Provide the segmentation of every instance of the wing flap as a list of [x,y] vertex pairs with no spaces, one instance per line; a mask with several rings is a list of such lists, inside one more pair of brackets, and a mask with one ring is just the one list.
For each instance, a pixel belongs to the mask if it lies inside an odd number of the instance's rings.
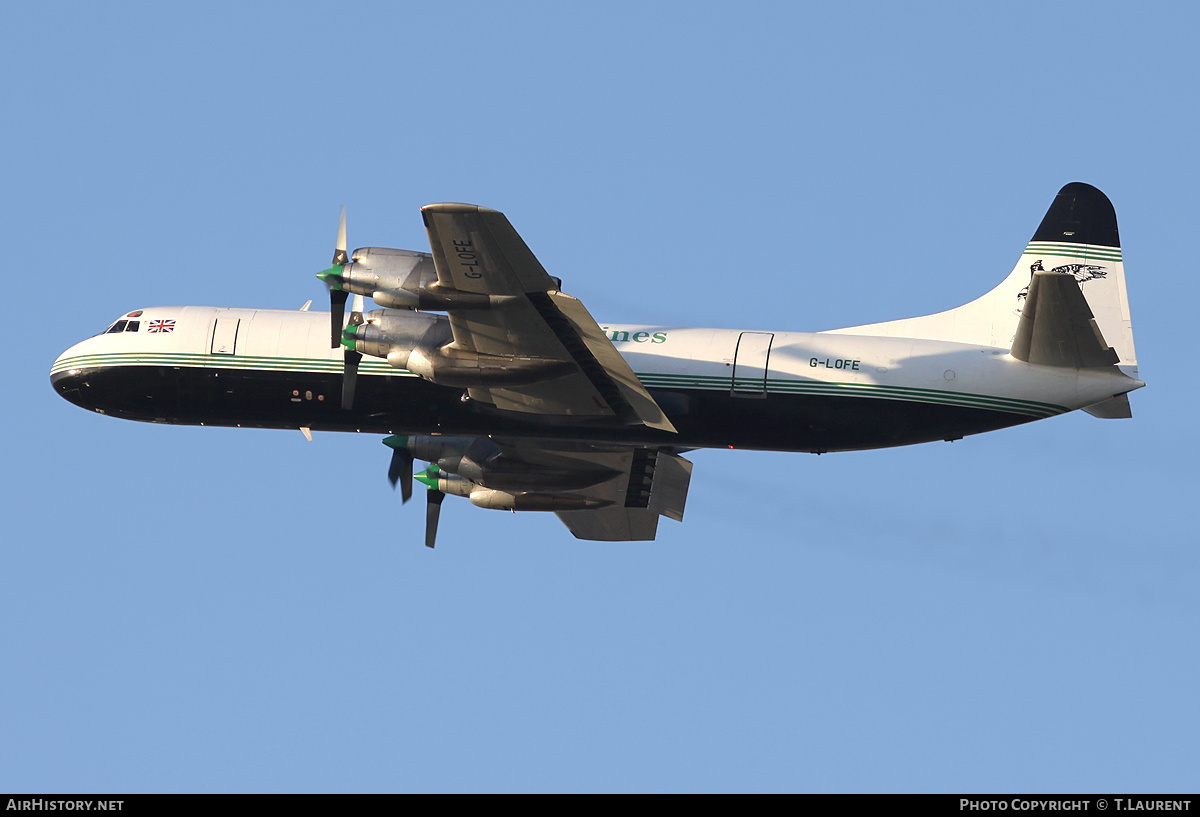
[[[645,447],[604,446],[585,443],[565,444],[561,441],[503,437],[490,439],[501,451],[494,464],[509,472],[515,468],[525,472],[553,474],[545,483],[529,489],[541,494],[595,500],[607,504],[603,507],[580,510],[556,510],[556,514],[577,538],[602,541],[644,541],[654,539],[660,515],[682,522],[693,464],[670,450]],[[598,482],[566,491],[561,487],[575,481],[572,474],[598,475]]]
[[666,451],[651,449],[637,449],[632,452],[626,476],[617,482],[617,487],[624,484],[624,501],[605,508],[573,511],[560,511],[556,514],[577,538],[602,541],[644,541],[655,539],[659,516],[665,516],[682,522],[692,468],[692,462]]
[[572,349],[574,359],[607,402],[628,422],[636,420],[649,427],[675,433],[676,430],[657,403],[649,394],[629,365],[579,300],[563,292],[550,292],[547,297],[569,326],[569,331],[563,331],[559,337],[576,337],[583,347]]
[[682,522],[693,464],[680,456],[660,451],[657,458],[650,507],[659,513],[677,521]]

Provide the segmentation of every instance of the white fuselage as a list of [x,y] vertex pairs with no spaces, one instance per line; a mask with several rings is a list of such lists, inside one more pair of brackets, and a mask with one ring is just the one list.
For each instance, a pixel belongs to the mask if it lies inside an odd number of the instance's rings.
[[[922,407],[951,407],[1009,414],[1013,424],[1089,406],[1138,386],[1115,367],[1097,371],[1032,365],[1011,358],[1007,349],[942,341],[845,334],[838,332],[800,333],[604,324],[600,326],[649,390],[690,396],[706,393],[736,407],[736,422],[755,423],[760,402],[767,398],[833,398],[907,403]],[[330,349],[328,313],[197,307],[163,307],[141,310],[138,331],[101,334],[70,347],[54,364],[52,377],[95,378],[122,369],[127,384],[140,376],[162,379],[164,372],[210,374],[212,389],[225,388],[234,373],[243,378],[281,378],[296,385],[287,402],[337,403],[330,376],[340,376],[343,364],[341,349]],[[192,423],[204,421],[184,410],[140,412],[96,402],[91,408],[137,419]],[[369,356],[361,362],[360,375],[369,393],[372,379],[416,379],[416,375]],[[284,410],[276,423],[248,417],[246,425],[294,426],[301,422]],[[155,321],[171,321],[171,331],[150,332],[148,328]],[[834,440],[813,450],[836,450],[842,446]],[[221,414],[210,421],[230,425],[232,418]],[[954,427],[925,436],[955,435]],[[338,427],[315,419],[312,427]],[[669,398],[663,409],[672,414]]]

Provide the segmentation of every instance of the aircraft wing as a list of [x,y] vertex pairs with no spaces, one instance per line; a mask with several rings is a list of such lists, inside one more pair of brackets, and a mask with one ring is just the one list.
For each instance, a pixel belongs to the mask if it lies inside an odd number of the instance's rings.
[[542,441],[506,438],[493,440],[502,452],[496,462],[503,462],[505,468],[559,473],[557,484],[570,483],[570,473],[614,473],[612,477],[593,485],[574,490],[550,489],[546,491],[564,499],[587,499],[609,504],[602,507],[579,510],[559,510],[555,512],[576,538],[605,541],[645,541],[655,539],[659,515],[682,521],[693,463],[667,449],[648,447],[627,448],[582,444],[567,447],[560,441]]
[[[615,541],[646,541],[655,539],[659,516],[666,516],[681,522],[693,463],[677,455],[662,450],[636,449],[633,454],[630,474],[622,499],[619,479],[617,487],[617,502],[611,506],[589,510],[559,511],[555,513],[577,539]],[[654,460],[651,473],[646,474],[646,459],[650,455]]]
[[538,414],[603,418],[675,432],[674,427],[579,300],[559,291],[560,282],[549,275],[502,213],[474,205],[441,202],[421,208],[430,242],[440,290],[493,296],[491,308],[451,310],[449,319],[456,348],[488,355],[554,360],[573,364],[564,376],[529,384],[469,388],[470,398],[493,404],[501,409]]

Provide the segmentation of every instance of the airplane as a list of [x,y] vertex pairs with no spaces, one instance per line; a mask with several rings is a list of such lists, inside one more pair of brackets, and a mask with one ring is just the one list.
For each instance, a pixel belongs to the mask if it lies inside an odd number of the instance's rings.
[[[1091,185],[1071,182],[1060,190],[1011,273],[995,289],[960,307],[931,315],[811,333],[600,323],[545,270],[502,212],[475,205],[442,202],[420,208],[432,252],[366,247],[347,254],[344,208],[331,267],[317,275],[329,289],[331,312],[296,311],[186,306],[136,309],[62,354],[51,368],[51,385],[68,401],[101,414],[156,423],[290,429],[379,433],[392,451],[388,477],[407,503],[416,480],[427,486],[425,545],[434,548],[442,500],[449,493],[487,509],[554,512],[576,537],[592,541],[654,540],[660,515],[682,521],[693,466],[682,454],[705,447],[824,453],[954,440],[1080,409],[1099,418],[1130,418],[1128,393],[1140,387],[1115,211],[1107,196]],[[414,476],[416,460],[430,464]],[[365,312],[366,296],[379,308]]]

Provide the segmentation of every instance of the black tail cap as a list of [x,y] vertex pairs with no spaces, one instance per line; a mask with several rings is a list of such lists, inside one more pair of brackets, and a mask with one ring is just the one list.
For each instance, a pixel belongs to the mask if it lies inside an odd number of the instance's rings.
[[1072,182],[1061,189],[1031,240],[1035,241],[1062,242],[1112,247],[1120,247],[1115,210],[1107,197],[1097,188],[1081,182]]

